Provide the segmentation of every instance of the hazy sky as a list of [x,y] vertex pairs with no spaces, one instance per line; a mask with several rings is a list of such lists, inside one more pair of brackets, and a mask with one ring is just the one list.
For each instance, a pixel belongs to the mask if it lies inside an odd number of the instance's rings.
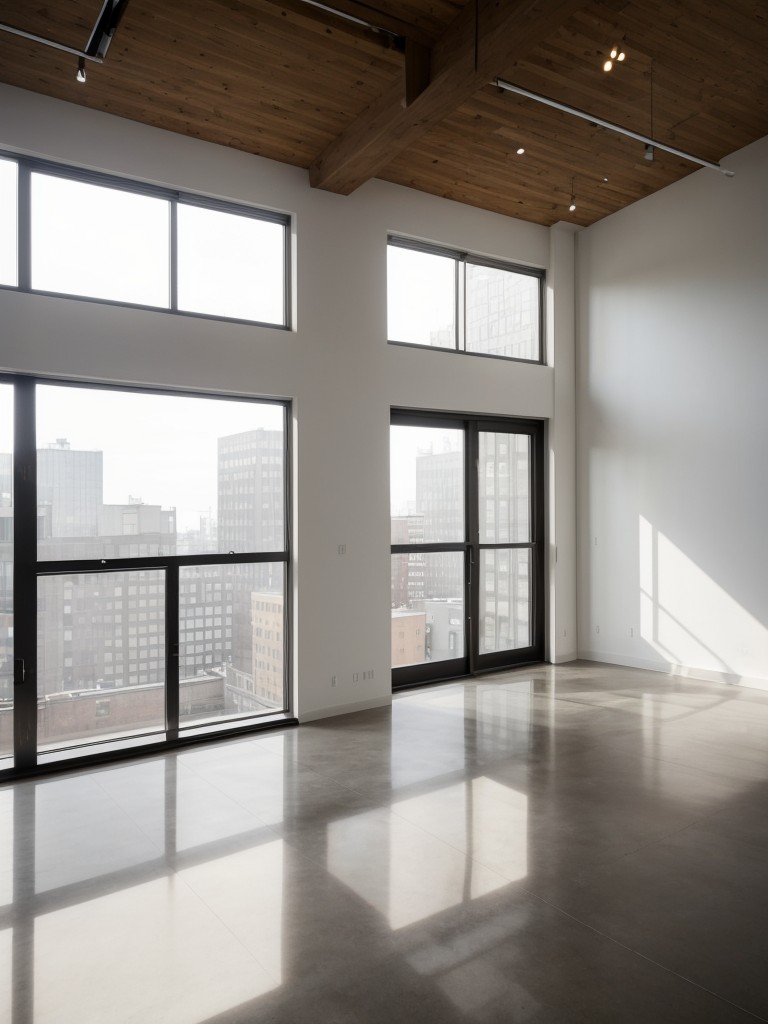
[[414,510],[416,494],[416,461],[420,454],[436,454],[448,451],[461,451],[463,447],[463,430],[393,425],[390,429],[390,505],[392,515],[404,515]]
[[[131,495],[147,503],[176,508],[178,530],[197,528],[200,512],[217,511],[217,438],[257,428],[276,430],[283,429],[283,407],[255,402],[170,395],[154,395],[53,385],[37,385],[37,443],[38,449],[65,437],[72,449],[104,451],[104,503],[126,503]],[[12,400],[10,384],[0,386],[0,451],[11,451]]]

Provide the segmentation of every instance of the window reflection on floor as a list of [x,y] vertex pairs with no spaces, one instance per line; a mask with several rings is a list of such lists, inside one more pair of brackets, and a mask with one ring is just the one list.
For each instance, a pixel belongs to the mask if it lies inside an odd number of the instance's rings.
[[77,1024],[101,1024],[114,1018],[115,1007],[131,1006],[131,1019],[176,1024],[197,1024],[276,987],[273,979],[208,907],[185,885],[174,878],[161,878],[38,916],[34,931],[34,992],[35,1024],[61,1024],[62,1006],[77,1006]]
[[[527,797],[484,776],[392,804],[391,811],[370,811],[328,825],[328,867],[331,873],[384,915],[394,931],[467,901],[474,900],[527,875]],[[361,847],[369,851],[365,859],[360,857]]]

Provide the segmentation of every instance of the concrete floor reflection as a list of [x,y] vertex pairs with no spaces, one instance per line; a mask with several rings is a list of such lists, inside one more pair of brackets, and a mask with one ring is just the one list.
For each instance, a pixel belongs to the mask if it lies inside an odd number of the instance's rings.
[[768,889],[768,694],[625,669],[581,663],[521,670],[408,693],[384,709],[117,765],[0,787],[0,1021],[12,1024],[178,1024],[446,1022],[606,1022],[730,1022],[768,1019],[763,908]]

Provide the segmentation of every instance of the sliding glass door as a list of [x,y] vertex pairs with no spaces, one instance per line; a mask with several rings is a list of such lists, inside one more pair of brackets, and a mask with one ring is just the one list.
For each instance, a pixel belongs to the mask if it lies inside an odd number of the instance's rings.
[[539,422],[507,419],[497,420],[395,413],[391,425],[391,649],[394,686],[405,686],[538,660],[543,657],[543,428]]
[[278,403],[17,379],[0,385],[0,588],[0,752],[21,768],[139,743],[166,741],[287,711],[287,429],[286,405]]

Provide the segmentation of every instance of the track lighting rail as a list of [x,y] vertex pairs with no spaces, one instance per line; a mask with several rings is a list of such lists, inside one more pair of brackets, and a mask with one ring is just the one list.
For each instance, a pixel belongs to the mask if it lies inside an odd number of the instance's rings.
[[516,94],[569,114],[640,142],[655,149],[661,150],[706,168],[718,171],[728,177],[733,177],[736,173],[723,167],[718,163],[712,162],[616,124],[579,109],[523,88],[500,78],[496,78],[493,84],[502,90]]

